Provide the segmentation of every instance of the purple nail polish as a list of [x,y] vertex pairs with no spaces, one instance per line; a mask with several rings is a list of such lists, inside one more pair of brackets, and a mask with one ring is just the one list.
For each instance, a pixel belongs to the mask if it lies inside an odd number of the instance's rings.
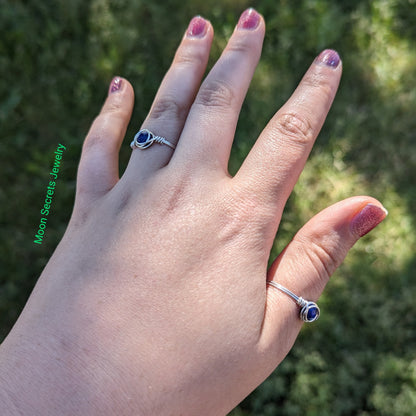
[[322,51],[316,59],[316,62],[325,64],[326,65],[335,68],[339,65],[340,61],[340,58],[337,52],[333,50],[327,49],[323,51]]
[[121,89],[122,85],[122,79],[119,77],[114,77],[110,85],[109,89],[109,93],[113,93],[118,91]]
[[360,212],[353,217],[350,223],[350,227],[352,232],[357,235],[361,237],[368,233],[380,223],[384,220],[388,213],[385,209],[376,205],[370,203],[365,206]]
[[188,27],[187,34],[188,37],[197,37],[201,38],[205,36],[207,29],[208,25],[206,20],[200,16],[195,16],[191,21]]
[[237,26],[240,29],[245,29],[252,30],[256,29],[260,22],[260,16],[258,12],[254,9],[253,8],[249,8],[242,13],[239,19]]

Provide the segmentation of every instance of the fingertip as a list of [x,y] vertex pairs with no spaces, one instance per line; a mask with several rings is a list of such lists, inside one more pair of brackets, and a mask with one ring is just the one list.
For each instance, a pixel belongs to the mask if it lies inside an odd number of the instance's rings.
[[253,31],[257,29],[261,24],[264,20],[260,13],[259,13],[253,8],[247,8],[241,15],[237,24],[237,29],[240,30],[249,30]]
[[308,236],[306,240],[320,240],[328,236],[338,242],[336,244],[341,245],[349,249],[362,237],[379,225],[385,219],[388,214],[387,210],[380,201],[369,196],[354,196],[338,202],[328,207],[309,220],[298,232],[298,236]]
[[123,85],[124,84],[122,78],[118,76],[114,76],[109,86],[108,95],[115,93],[121,92]]
[[387,209],[379,202],[375,200],[368,202],[357,210],[353,216],[350,221],[350,231],[355,237],[360,238],[367,234],[382,222],[387,217],[388,213]]
[[111,81],[109,85],[108,92],[108,98],[113,100],[118,99],[123,99],[123,100],[127,97],[131,97],[131,99],[134,99],[134,91],[132,86],[128,80],[122,77],[118,76],[114,76]]
[[100,144],[104,144],[101,139],[103,139],[105,135],[107,144],[114,143],[118,144],[124,136],[128,123],[130,119],[134,104],[134,93],[133,88],[129,81],[119,76],[114,76],[109,85],[107,97],[102,107],[100,112],[94,121],[86,138],[84,144],[88,146],[93,143],[99,138]]
[[189,39],[202,39],[206,37],[213,29],[210,21],[199,15],[192,18],[189,24],[186,32],[185,37]]
[[109,132],[113,140],[117,141],[120,139],[120,135],[124,135],[133,110],[134,102],[134,91],[132,86],[128,80],[119,76],[115,76],[111,81],[108,88],[108,94],[99,114],[95,120],[91,128],[90,133],[97,130],[97,127],[101,128],[105,125],[112,124],[112,127]]
[[337,51],[330,49],[325,49],[316,57],[315,62],[315,63],[327,66],[328,67],[334,69],[338,68],[342,63],[341,59]]
[[346,238],[351,241],[351,244],[361,237],[368,233],[385,219],[388,213],[387,209],[383,206],[381,202],[374,198],[369,196],[353,196],[338,202],[328,207],[313,217],[302,227],[301,231],[309,233],[320,234],[324,233],[332,229]]
[[209,57],[209,53],[213,38],[213,27],[210,21],[199,15],[197,15],[191,19],[185,32],[181,42],[175,54],[174,64],[185,64],[186,66],[190,64],[194,65],[198,63],[197,69],[202,72],[205,70]]

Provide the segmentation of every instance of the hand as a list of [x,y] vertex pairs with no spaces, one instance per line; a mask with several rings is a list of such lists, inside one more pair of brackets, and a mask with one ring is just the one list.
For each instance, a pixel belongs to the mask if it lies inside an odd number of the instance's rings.
[[177,145],[176,150],[158,143],[145,150],[134,149],[124,175],[118,178],[118,152],[133,109],[133,89],[127,80],[115,77],[101,112],[93,124],[84,143],[79,169],[75,207],[66,233],[46,267],[22,315],[0,349],[0,388],[9,408],[18,414],[105,415],[225,415],[273,371],[292,346],[302,325],[297,304],[285,294],[265,283],[273,279],[305,299],[317,300],[329,278],[358,238],[381,222],[387,214],[378,201],[366,196],[351,198],[331,206],[311,219],[267,270],[268,258],[285,204],[300,173],[331,105],[340,79],[342,66],[336,51],[325,50],[314,61],[291,98],[268,123],[235,177],[229,177],[227,166],[239,112],[260,55],[265,29],[263,18],[252,9],[244,12],[222,56],[201,85],[213,35],[211,23],[199,17],[193,19],[178,49],[172,65],[162,83],[143,127]]

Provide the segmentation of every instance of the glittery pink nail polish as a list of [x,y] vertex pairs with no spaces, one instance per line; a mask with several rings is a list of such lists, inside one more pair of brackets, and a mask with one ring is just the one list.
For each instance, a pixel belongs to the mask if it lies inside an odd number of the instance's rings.
[[207,21],[203,18],[200,16],[195,16],[191,21],[188,27],[187,34],[188,37],[196,37],[200,38],[204,37],[207,31]]
[[240,29],[245,29],[252,30],[256,29],[260,22],[260,16],[258,12],[254,9],[253,8],[249,8],[242,13],[239,19],[237,26]]
[[118,91],[121,89],[122,85],[122,80],[121,78],[116,76],[117,77],[114,77],[110,85],[109,89],[109,93],[113,93]]
[[370,203],[365,206],[360,212],[353,217],[350,223],[350,226],[352,233],[361,237],[365,235],[369,232],[385,219],[388,213],[385,209],[376,205]]
[[340,57],[336,51],[329,49],[325,49],[327,50],[322,51],[316,59],[316,62],[325,64],[326,65],[335,68],[339,65],[340,61]]

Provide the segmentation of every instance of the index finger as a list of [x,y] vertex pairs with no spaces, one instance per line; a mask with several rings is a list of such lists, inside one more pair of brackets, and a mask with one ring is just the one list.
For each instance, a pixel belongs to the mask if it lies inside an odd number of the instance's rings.
[[274,116],[263,131],[235,177],[237,184],[244,188],[244,192],[249,193],[250,197],[258,199],[263,204],[271,203],[281,213],[288,198],[305,164],[314,142],[323,124],[333,100],[338,87],[342,71],[342,64],[337,52],[330,50],[324,50],[315,60],[290,98],[286,103]]

